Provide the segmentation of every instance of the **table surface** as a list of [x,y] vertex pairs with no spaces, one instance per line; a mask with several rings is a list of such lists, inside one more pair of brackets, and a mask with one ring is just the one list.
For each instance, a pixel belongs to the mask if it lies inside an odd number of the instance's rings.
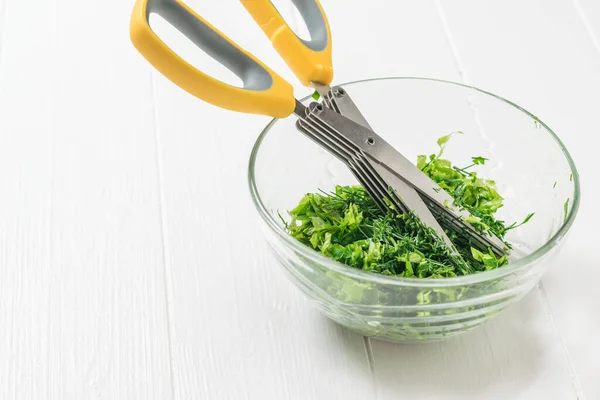
[[[369,340],[340,327],[323,317],[281,273],[261,236],[246,187],[247,163],[252,145],[269,118],[237,114],[209,106],[179,89],[154,70],[129,44],[128,25],[132,1],[0,0],[0,226],[0,399],[409,399],[600,399],[600,291],[594,288],[600,275],[596,228],[600,219],[594,208],[600,191],[593,175],[597,167],[600,101],[600,3],[596,0],[512,0],[496,1],[322,0],[333,30],[336,82],[384,76],[422,76],[465,82],[510,99],[539,116],[560,135],[577,162],[584,190],[579,216],[560,256],[561,261],[524,300],[477,331],[447,342],[416,346],[397,346]],[[190,5],[288,79],[297,82],[240,4],[234,0],[187,0]],[[292,10],[289,0],[274,2],[287,16]],[[231,226],[244,240],[231,243]],[[187,45],[170,31],[173,46]],[[297,83],[298,96],[311,92]],[[290,22],[301,30],[297,17]]]

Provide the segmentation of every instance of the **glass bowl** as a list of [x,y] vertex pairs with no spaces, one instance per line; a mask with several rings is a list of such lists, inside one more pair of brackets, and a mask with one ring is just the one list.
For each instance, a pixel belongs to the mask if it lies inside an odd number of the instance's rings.
[[[327,258],[288,235],[281,218],[288,219],[287,211],[293,209],[306,193],[334,190],[335,186],[358,184],[344,165],[295,129],[295,117],[272,121],[259,136],[252,152],[249,167],[249,186],[264,234],[275,256],[293,283],[303,291],[325,315],[340,324],[365,336],[391,342],[417,342],[438,340],[464,333],[487,321],[526,295],[553,264],[555,254],[560,248],[575,218],[579,204],[579,180],[573,160],[555,133],[535,116],[509,101],[479,89],[452,82],[420,78],[385,78],[343,84],[375,131],[415,164],[418,155],[438,153],[437,138],[459,130],[463,135],[454,135],[445,148],[444,157],[459,165],[469,165],[473,156],[482,156],[490,160],[476,170],[479,176],[496,181],[498,191],[504,198],[504,205],[495,215],[509,224],[522,221],[529,213],[536,212],[527,224],[509,232],[506,238],[514,246],[511,261],[507,266],[473,275],[436,279],[398,278],[352,268]],[[302,103],[307,104],[313,100],[308,96]]]

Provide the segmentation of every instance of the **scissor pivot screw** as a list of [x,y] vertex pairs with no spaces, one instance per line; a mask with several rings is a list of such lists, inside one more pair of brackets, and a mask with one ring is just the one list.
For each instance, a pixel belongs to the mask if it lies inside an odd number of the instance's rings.
[[345,91],[344,90],[340,88],[336,88],[334,92],[334,94],[338,97],[343,97],[345,95]]
[[370,145],[374,145],[375,143],[374,139],[372,138],[368,138],[366,142],[366,143]]

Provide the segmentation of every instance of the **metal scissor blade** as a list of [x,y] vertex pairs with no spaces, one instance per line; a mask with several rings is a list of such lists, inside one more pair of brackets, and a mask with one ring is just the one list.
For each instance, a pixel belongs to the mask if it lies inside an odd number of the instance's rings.
[[381,199],[386,195],[376,182],[376,179],[371,172],[372,168],[366,159],[364,162],[358,162],[349,154],[344,151],[343,147],[332,142],[331,138],[315,133],[315,131],[304,124],[302,120],[297,120],[296,125],[297,129],[306,136],[346,165],[354,176],[367,191],[372,194],[373,199],[381,210],[385,211],[386,207]]
[[[357,173],[355,176],[384,212],[388,211],[392,205],[394,209],[404,213],[410,211],[406,204],[401,201],[398,194],[389,190],[390,185],[384,181],[382,177],[378,175],[371,163],[365,155],[351,143],[345,140],[339,133],[323,124],[316,118],[310,116],[305,119],[297,121],[296,126],[299,130],[343,162],[353,171]],[[411,187],[407,188],[414,191]],[[389,202],[389,206],[385,205]]]
[[366,119],[344,89],[338,86],[332,87],[313,82],[312,83],[319,94],[323,97],[324,101],[329,107],[343,116],[372,131],[372,128]]
[[440,210],[437,215],[446,215],[451,217],[453,224],[465,231],[476,241],[484,244],[485,248],[490,247],[498,255],[506,254],[506,247],[500,239],[491,235],[484,235],[463,219],[470,215],[467,211],[456,208],[447,208],[445,204],[454,205],[454,199],[418,168],[384,140],[372,131],[342,116],[336,112],[327,108],[315,109],[316,104],[312,104],[309,108],[311,113],[314,112],[323,123],[343,133],[344,137],[351,142],[369,157],[373,165],[380,165],[392,174],[417,190],[424,201],[434,204]]
[[331,103],[338,113],[350,119],[356,123],[370,130],[373,130],[371,126],[349,95],[343,88],[337,86],[332,88],[326,99],[329,103]]
[[406,183],[385,169],[374,165],[375,170],[392,189],[396,192],[403,204],[417,216],[424,225],[433,229],[441,240],[456,254],[457,252],[453,244],[427,205],[416,190]]
[[[411,210],[421,221],[425,225],[433,229],[441,240],[455,253],[457,252],[453,244],[438,221],[421,198],[416,190],[408,184],[394,175],[383,169],[377,169],[376,171],[386,184],[393,189],[400,198],[402,205],[402,209],[406,209]],[[324,101],[328,106],[336,111],[343,116],[368,129],[372,130],[371,126],[347,93],[340,87],[331,88],[317,83],[313,83],[318,92],[324,97]],[[374,168],[376,167],[371,163]]]

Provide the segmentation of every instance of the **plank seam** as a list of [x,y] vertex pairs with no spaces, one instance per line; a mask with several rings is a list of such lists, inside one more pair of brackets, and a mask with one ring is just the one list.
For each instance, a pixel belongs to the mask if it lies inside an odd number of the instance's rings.
[[446,16],[442,6],[439,0],[434,0],[434,4],[444,32],[445,37],[448,42],[451,52],[453,56],[455,65],[459,75],[461,82],[468,85],[469,81],[456,44],[450,30]]
[[[439,0],[434,0],[435,7],[443,29],[444,33],[449,45],[461,82],[466,85],[470,85],[470,83],[459,52],[458,47],[455,42],[448,23],[446,15]],[[478,132],[482,139],[488,143],[491,149],[493,150],[494,144],[487,136],[479,117],[479,112],[472,99],[472,95],[470,93],[467,98],[468,103],[471,109],[479,132]]]
[[564,359],[567,364],[568,372],[571,379],[574,391],[578,400],[585,400],[585,395],[583,391],[582,386],[577,376],[573,361],[560,329],[554,317],[552,309],[542,282],[540,282],[537,287],[540,294],[541,302],[553,327],[557,333],[560,347],[562,351]]
[[580,0],[573,0],[573,4],[580,20],[582,23],[594,46],[596,50],[600,53],[600,41],[596,35],[589,20],[586,15],[579,1]]
[[50,170],[49,223],[48,229],[49,247],[48,257],[50,261],[47,265],[48,271],[48,291],[46,299],[47,315],[46,327],[47,337],[46,365],[48,366],[49,370],[46,377],[46,385],[48,398],[51,398],[51,355],[51,332],[52,322],[51,318],[52,302],[51,292],[55,283],[55,277],[50,272],[55,260],[55,239],[53,234],[55,221],[54,210],[54,202],[55,186],[56,182],[55,175],[56,167],[55,165],[56,143],[54,123],[51,129]]
[[165,231],[166,222],[165,221],[166,217],[164,211],[164,199],[162,167],[163,165],[161,154],[161,144],[158,126],[157,105],[157,98],[153,70],[150,73],[150,84],[152,100],[153,128],[155,143],[155,152],[158,196],[159,216],[159,226],[161,238],[163,273],[163,279],[165,298],[165,310],[167,326],[167,336],[168,346],[169,366],[171,386],[171,396],[175,400],[175,377],[172,340],[173,340],[172,310],[171,273],[167,260],[167,243]]
[[4,39],[6,29],[7,13],[8,5],[8,0],[0,1],[0,69],[2,64],[3,59],[4,47],[5,40]]
[[371,340],[368,336],[363,336],[363,342],[369,370],[371,375],[373,387],[375,392],[375,400],[379,400],[379,390],[375,372],[375,364],[374,353],[373,353]]

